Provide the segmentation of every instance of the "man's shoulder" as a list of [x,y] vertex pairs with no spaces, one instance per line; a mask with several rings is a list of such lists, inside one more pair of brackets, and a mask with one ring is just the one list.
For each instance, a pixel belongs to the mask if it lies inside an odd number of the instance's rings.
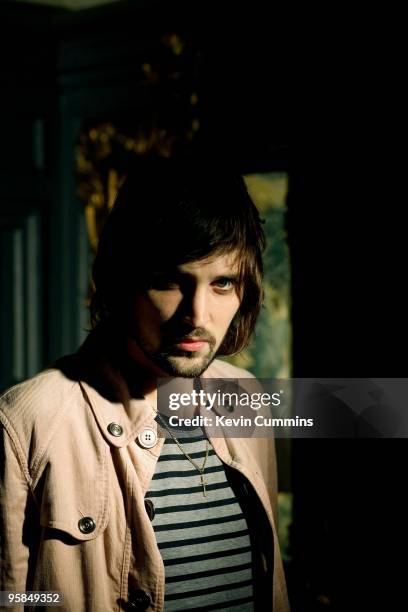
[[232,379],[241,378],[239,379],[249,378],[253,379],[254,375],[248,371],[242,368],[236,366],[226,361],[219,359],[215,359],[207,371],[211,378],[234,378]]
[[78,387],[77,381],[68,379],[59,368],[50,367],[31,378],[17,384],[3,392],[0,396],[0,421],[10,424],[15,429],[28,428],[38,421],[50,423],[63,409],[66,403],[65,398],[75,392]]

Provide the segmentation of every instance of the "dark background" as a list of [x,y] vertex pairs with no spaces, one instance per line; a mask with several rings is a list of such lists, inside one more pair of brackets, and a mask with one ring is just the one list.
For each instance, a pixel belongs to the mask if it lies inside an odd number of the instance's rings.
[[[213,3],[126,2],[76,13],[9,2],[0,4],[1,95],[0,220],[1,388],[30,375],[61,354],[75,350],[83,336],[81,296],[88,281],[89,251],[83,225],[83,204],[76,198],[75,149],[80,128],[88,122],[110,119],[135,121],[153,110],[174,126],[182,122],[182,106],[146,97],[139,87],[140,63],[155,56],[158,41],[164,33],[177,32],[189,42],[193,66],[186,69],[185,85],[198,91],[200,127],[197,140],[210,156],[224,156],[245,172],[286,170],[290,184],[287,225],[292,271],[293,371],[295,377],[404,377],[406,371],[404,287],[406,283],[404,204],[401,187],[402,161],[396,144],[402,139],[397,115],[401,74],[398,69],[399,37],[396,25],[383,14],[357,14],[356,9],[303,9],[263,2],[244,5]],[[407,514],[404,496],[405,440],[294,440],[292,448],[294,515],[291,536],[292,560],[287,569],[293,611],[405,609],[402,593]],[[385,42],[385,33],[393,34],[391,43]]]

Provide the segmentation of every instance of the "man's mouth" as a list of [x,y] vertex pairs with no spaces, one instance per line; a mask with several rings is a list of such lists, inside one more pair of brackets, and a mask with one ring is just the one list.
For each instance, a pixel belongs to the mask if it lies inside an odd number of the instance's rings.
[[190,351],[192,352],[201,350],[209,342],[203,339],[197,338],[192,338],[190,339],[185,339],[175,345],[179,349],[185,351]]

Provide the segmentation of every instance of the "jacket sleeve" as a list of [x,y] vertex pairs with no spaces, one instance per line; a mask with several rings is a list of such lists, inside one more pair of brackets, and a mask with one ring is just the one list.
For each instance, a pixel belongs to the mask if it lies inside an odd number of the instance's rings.
[[28,476],[22,464],[22,459],[17,447],[18,441],[13,442],[8,433],[0,423],[0,590],[21,591],[26,591],[28,567],[29,545],[26,540],[27,525],[26,521],[29,510],[31,496],[29,487]]

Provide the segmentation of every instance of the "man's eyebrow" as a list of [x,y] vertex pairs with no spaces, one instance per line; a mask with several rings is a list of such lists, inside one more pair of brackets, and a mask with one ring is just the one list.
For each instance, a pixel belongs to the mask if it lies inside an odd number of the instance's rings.
[[217,274],[214,278],[215,280],[219,279],[226,278],[230,280],[238,280],[239,278],[239,274],[234,272],[235,273],[231,273],[225,272],[226,273]]
[[[168,279],[176,282],[184,280],[195,280],[195,273],[188,271],[181,271],[176,269],[176,270],[171,271],[156,275],[152,278],[159,280],[163,279],[164,280]],[[240,279],[240,276],[238,272],[230,272],[226,271],[224,272],[218,273],[211,277],[211,282],[215,282],[222,279],[226,279],[232,281],[230,282],[238,283]]]

